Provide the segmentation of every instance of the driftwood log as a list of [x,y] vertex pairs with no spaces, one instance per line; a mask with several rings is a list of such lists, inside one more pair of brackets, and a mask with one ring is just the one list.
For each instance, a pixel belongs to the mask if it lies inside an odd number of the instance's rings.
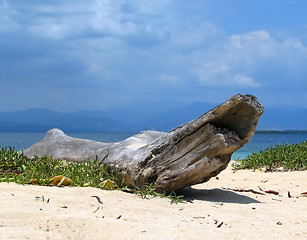
[[240,148],[249,141],[255,132],[258,120],[263,112],[263,107],[254,96],[237,94],[227,101],[194,120],[176,128],[169,132],[145,131],[117,143],[105,143],[89,140],[74,138],[68,136],[58,129],[50,129],[43,140],[23,151],[24,155],[29,157],[50,155],[55,159],[65,159],[70,161],[81,162],[85,160],[98,158],[99,161],[113,171],[121,181],[124,181],[126,185],[133,187],[140,187],[152,182],[160,192],[168,192],[207,181],[226,168],[231,158],[232,153]]

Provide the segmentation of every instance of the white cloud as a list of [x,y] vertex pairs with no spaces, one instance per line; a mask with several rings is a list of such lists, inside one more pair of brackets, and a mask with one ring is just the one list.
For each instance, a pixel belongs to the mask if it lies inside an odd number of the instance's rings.
[[223,62],[211,62],[202,65],[198,70],[198,74],[199,80],[201,85],[209,86],[210,87],[214,86],[225,87],[258,87],[260,86],[252,77],[238,73],[232,67],[229,63]]
[[[248,76],[246,76],[239,74],[237,74],[232,77],[234,78],[229,81],[231,82],[230,83],[240,86],[254,87],[258,87],[260,86],[259,83],[258,83],[252,78]],[[232,83],[231,81],[232,80]]]
[[278,40],[271,35],[268,31],[262,30],[252,32],[233,35],[227,38],[224,44],[219,50],[216,46],[214,54],[205,55],[200,62],[197,72],[200,84],[207,86],[220,86],[233,87],[233,86],[254,88],[262,86],[264,84],[268,86],[274,86],[281,79],[287,77],[291,71],[293,76],[291,80],[291,83],[300,82],[303,74],[305,67],[298,69],[297,67],[307,60],[307,49],[299,39],[288,37]]
[[271,36],[269,32],[264,30],[256,31],[239,35],[235,35],[231,36],[227,42],[224,47],[228,54],[233,56],[237,56],[241,58],[248,57],[252,59],[264,59],[285,57],[290,55],[297,54],[300,52],[304,54],[306,53],[307,49],[300,40],[292,37],[286,36],[281,40],[277,40]]
[[92,16],[90,22],[90,26],[99,32],[122,36],[132,34],[136,34],[137,30],[137,26],[135,24],[127,15],[130,15],[122,12],[121,9],[122,1],[98,0],[96,0],[95,9],[95,15]]
[[166,26],[165,19],[169,13],[166,14],[168,1],[151,2],[140,0],[133,1],[121,0],[116,1],[108,0],[94,0],[86,2],[74,2],[73,6],[70,2],[62,2],[58,4],[35,7],[31,9],[35,14],[39,13],[35,20],[27,25],[22,23],[27,28],[33,33],[45,37],[58,39],[75,38],[93,38],[111,36],[120,38],[132,36],[137,36],[141,38],[145,35],[156,37],[163,37],[166,32]]
[[240,54],[258,56],[263,58],[267,58],[273,56],[277,54],[277,48],[278,44],[270,35],[268,31],[262,30],[257,31],[238,35],[230,36],[228,41],[225,45],[225,50],[234,55],[240,55]]
[[233,35],[229,37],[230,42],[238,48],[243,48],[243,44],[244,45],[247,43],[257,41],[255,42],[261,41],[265,41],[270,40],[270,35],[267,31],[263,30],[258,30],[260,31],[256,31],[239,35]]
[[12,8],[9,5],[6,0],[2,0],[2,3],[0,3],[0,33],[3,32],[10,32],[18,30],[19,26],[20,25],[16,23],[13,18],[16,13],[16,11]]

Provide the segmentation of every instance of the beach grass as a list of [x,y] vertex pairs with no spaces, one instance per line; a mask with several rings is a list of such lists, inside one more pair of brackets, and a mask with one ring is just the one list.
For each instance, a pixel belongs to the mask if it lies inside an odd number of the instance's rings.
[[[126,192],[138,194],[143,198],[147,198],[151,196],[157,197],[156,196],[169,198],[173,204],[180,202],[183,196],[177,196],[175,192],[172,192],[168,194],[156,192],[154,185],[147,185],[142,188],[130,188],[119,181],[113,173],[109,169],[98,162],[98,160],[89,160],[81,163],[71,162],[63,160],[52,160],[51,156],[39,157],[35,157],[32,159],[27,158],[22,152],[17,152],[14,148],[8,147],[6,148],[0,148],[0,182],[14,182],[20,184],[36,184],[45,186],[54,185],[66,185],[84,187],[93,187],[111,190],[121,190]],[[65,181],[60,181],[65,179]]]
[[257,169],[267,171],[303,171],[307,169],[307,140],[299,144],[293,144],[277,145],[274,147],[268,148],[263,151],[257,153],[253,153],[243,160],[239,160],[235,161],[232,165],[235,169],[251,169],[255,170]]
[[[36,184],[45,186],[54,185],[59,185],[59,182],[55,183],[55,177],[62,176],[68,181],[68,185],[72,186],[87,187],[93,187],[111,190],[120,190],[131,193],[137,194],[143,198],[154,197],[165,197],[170,199],[172,204],[182,201],[183,196],[177,196],[175,192],[168,194],[157,192],[153,184],[146,185],[142,188],[131,188],[125,185],[117,179],[115,175],[109,169],[98,162],[98,160],[89,160],[81,163],[71,162],[63,160],[52,160],[51,156],[40,157],[36,157],[32,159],[27,158],[22,152],[18,152],[13,148],[8,147],[6,148],[0,148],[0,182],[14,182],[20,184]],[[268,148],[263,151],[249,155],[246,159],[234,161],[231,166],[236,169],[247,169],[271,171],[302,171],[307,169],[307,141],[299,144],[276,145],[276,147]],[[63,181],[61,183],[67,183]]]

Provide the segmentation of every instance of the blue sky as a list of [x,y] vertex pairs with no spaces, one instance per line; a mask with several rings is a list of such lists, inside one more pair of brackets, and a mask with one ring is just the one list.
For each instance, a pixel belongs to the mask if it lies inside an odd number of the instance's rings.
[[307,108],[307,0],[301,0],[188,0],[157,0],[153,1],[139,0],[128,1],[120,0],[55,0],[51,1],[31,0],[1,0],[0,5],[0,74],[1,83],[0,111],[12,111],[33,108],[45,108],[71,112],[83,109],[97,110],[115,107],[156,102],[173,102],[179,106],[196,101],[219,103],[238,93],[254,94],[264,106]]

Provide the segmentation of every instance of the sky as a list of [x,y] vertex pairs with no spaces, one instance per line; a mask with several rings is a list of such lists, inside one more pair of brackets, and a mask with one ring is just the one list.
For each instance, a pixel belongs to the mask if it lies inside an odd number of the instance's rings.
[[65,112],[72,112],[84,109],[93,110],[101,110],[132,105],[157,103],[157,107],[162,104],[173,103],[180,106],[194,102],[221,103],[237,93],[255,95],[264,106],[283,108],[307,108],[307,0],[301,0],[168,0],[51,0],[0,0],[0,112],[22,110],[33,108],[45,108]]

